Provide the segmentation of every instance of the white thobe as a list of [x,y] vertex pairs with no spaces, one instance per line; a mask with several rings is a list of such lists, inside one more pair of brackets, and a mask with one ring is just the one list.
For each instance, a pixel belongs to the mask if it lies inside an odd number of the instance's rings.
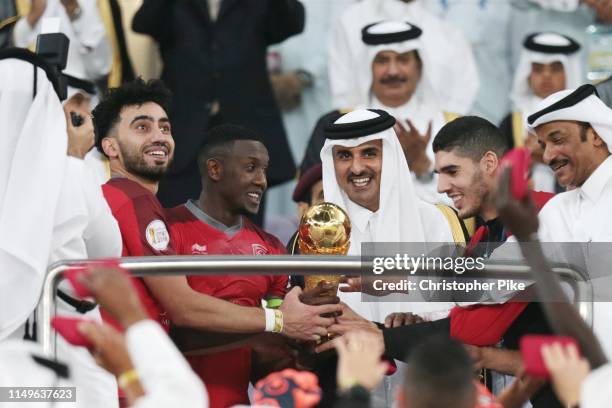
[[64,72],[81,79],[94,81],[109,73],[111,68],[112,58],[111,46],[107,38],[105,29],[98,11],[96,0],[79,0],[79,6],[82,14],[72,22],[69,18],[65,9],[60,0],[47,0],[47,5],[43,14],[34,27],[30,27],[26,17],[22,17],[15,25],[13,33],[13,39],[16,46],[21,47],[29,47],[36,43],[36,38],[41,32],[42,19],[57,16],[60,20],[60,32],[64,33],[70,41],[67,64]]
[[[540,226],[538,234],[541,242],[579,242],[583,243],[604,242],[612,242],[612,217],[610,216],[612,208],[612,156],[609,156],[591,175],[580,188],[558,194],[543,207],[539,214]],[[606,302],[594,302],[593,315],[593,329],[608,356],[612,356],[612,303]],[[591,272],[593,286],[595,299],[611,299],[612,289],[612,280],[609,273],[598,274],[594,268]],[[597,251],[602,246],[588,245],[586,257],[587,268],[595,266],[606,254]],[[561,259],[572,263],[576,263],[571,259]]]
[[405,20],[418,26],[423,30],[422,40],[425,48],[431,56],[431,67],[427,67],[435,93],[444,104],[443,110],[463,114],[469,112],[475,100],[479,87],[478,73],[470,44],[459,29],[439,19],[425,10],[419,1],[404,3],[398,0],[363,0],[347,8],[338,20],[329,43],[328,62],[333,107],[339,109],[343,109],[366,105],[368,100],[371,81],[371,66],[368,66],[367,46],[362,42],[361,31],[366,25],[384,20]]
[[[110,210],[95,177],[80,159],[68,157],[66,161],[66,172],[60,195],[60,203],[71,203],[58,206],[55,217],[56,223],[53,230],[53,240],[49,264],[62,260],[73,259],[120,257],[122,249],[121,235],[117,223]],[[57,355],[59,359],[71,363],[71,378],[77,387],[77,403],[69,406],[80,408],[107,408],[118,407],[117,384],[113,375],[97,365],[88,350],[68,344],[62,337],[57,335]],[[57,314],[102,321],[98,307],[85,314],[78,313],[72,306],[57,298]],[[75,298],[76,296],[68,282],[63,281],[58,288]]]
[[585,408],[607,408],[612,406],[612,389],[609,384],[612,384],[612,364],[608,363],[588,374],[581,387],[580,407]]
[[204,408],[208,407],[208,397],[205,387],[199,378],[193,371],[183,356],[157,323],[150,320],[144,320],[129,327],[126,333],[127,347],[135,369],[146,394],[135,402],[134,408],[154,408],[183,407]]

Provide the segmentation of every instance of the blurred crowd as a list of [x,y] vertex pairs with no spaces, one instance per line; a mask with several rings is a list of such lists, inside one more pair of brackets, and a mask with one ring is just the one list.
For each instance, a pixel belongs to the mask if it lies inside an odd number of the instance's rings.
[[[234,406],[329,407],[611,407],[612,319],[612,281],[605,266],[606,249],[593,249],[590,244],[611,242],[612,168],[612,0],[0,0],[0,300],[0,387],[76,387],[76,402],[50,401],[48,406],[109,407],[229,407]],[[285,274],[149,275],[131,278],[114,258],[183,255],[309,255],[300,220],[322,202],[334,203],[351,223],[350,239],[343,254],[366,255],[369,243],[413,243],[424,253],[442,253],[445,243],[453,243],[452,257],[494,259],[507,250],[530,268],[527,291],[487,295],[465,306],[455,300],[428,302],[426,296],[400,302],[388,292],[372,294],[372,283],[363,276],[341,276],[339,285],[325,279],[313,287],[301,276]],[[71,259],[56,290],[53,355],[41,348],[39,307],[49,265]],[[549,263],[584,264],[591,291],[589,315],[579,314]],[[584,251],[548,250],[542,243],[584,243]]]

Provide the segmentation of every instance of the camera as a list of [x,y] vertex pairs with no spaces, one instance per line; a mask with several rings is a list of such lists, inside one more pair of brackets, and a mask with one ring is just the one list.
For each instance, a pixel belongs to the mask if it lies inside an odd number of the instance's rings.
[[66,67],[69,44],[69,39],[65,34],[57,32],[53,33],[40,34],[37,36],[36,53],[45,59],[45,60],[55,71],[59,80],[58,95],[61,102],[67,98],[67,78],[61,74]]

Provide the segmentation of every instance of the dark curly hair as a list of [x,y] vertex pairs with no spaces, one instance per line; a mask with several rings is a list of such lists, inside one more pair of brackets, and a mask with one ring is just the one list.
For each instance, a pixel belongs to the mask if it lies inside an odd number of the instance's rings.
[[102,140],[107,137],[115,125],[119,122],[121,110],[126,106],[141,105],[145,103],[152,102],[157,104],[163,108],[168,113],[171,101],[171,93],[160,80],[153,80],[145,81],[139,77],[133,81],[126,83],[119,87],[108,89],[104,94],[100,102],[94,109],[92,113],[95,133],[95,145],[100,152],[105,154],[102,148]]

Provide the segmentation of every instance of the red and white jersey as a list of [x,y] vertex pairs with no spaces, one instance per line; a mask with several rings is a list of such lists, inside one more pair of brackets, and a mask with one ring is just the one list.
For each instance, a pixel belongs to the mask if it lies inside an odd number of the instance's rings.
[[[170,228],[171,240],[178,255],[262,255],[285,254],[285,248],[278,239],[262,230],[243,216],[241,228],[234,228],[232,234],[209,224],[203,219],[195,215],[200,209],[192,202],[165,211]],[[247,391],[251,372],[251,348],[240,348],[223,352],[200,356],[191,356],[187,358],[193,369],[205,383],[210,397],[210,408],[224,408],[230,406],[249,403]],[[198,292],[216,297],[243,306],[260,307],[262,299],[270,297],[284,297],[288,282],[288,276],[252,275],[247,276],[231,275],[217,275],[213,276],[188,276],[189,286]]]
[[[176,255],[171,242],[164,211],[154,194],[135,181],[124,178],[113,178],[102,186],[104,196],[108,203],[113,215],[118,223],[123,242],[122,257],[133,256]],[[132,280],[141,301],[145,307],[151,319],[158,322],[167,333],[169,330],[170,324],[165,312],[146,286],[142,278],[133,278]],[[103,319],[118,328],[123,329],[106,314],[102,311]]]

